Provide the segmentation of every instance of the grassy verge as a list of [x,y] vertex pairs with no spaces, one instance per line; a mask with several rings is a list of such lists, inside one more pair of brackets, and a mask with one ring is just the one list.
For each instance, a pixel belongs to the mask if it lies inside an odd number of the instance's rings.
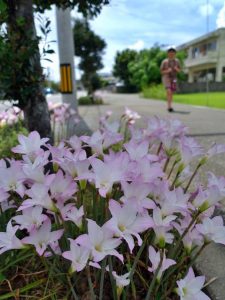
[[[182,94],[175,94],[174,97],[174,102],[184,104],[194,105],[201,106],[206,106],[216,108],[225,109],[225,92],[210,92],[208,93],[204,93]],[[165,100],[166,99],[166,95],[164,87],[162,85],[158,85],[156,86],[148,87],[143,90],[143,96],[144,98]]]

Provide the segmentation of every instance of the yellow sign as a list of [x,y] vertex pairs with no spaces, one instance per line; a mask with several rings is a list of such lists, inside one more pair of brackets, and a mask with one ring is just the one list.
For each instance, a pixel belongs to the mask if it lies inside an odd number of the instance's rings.
[[73,92],[73,85],[72,80],[71,65],[69,64],[62,64],[60,65],[61,83],[61,93],[69,94]]

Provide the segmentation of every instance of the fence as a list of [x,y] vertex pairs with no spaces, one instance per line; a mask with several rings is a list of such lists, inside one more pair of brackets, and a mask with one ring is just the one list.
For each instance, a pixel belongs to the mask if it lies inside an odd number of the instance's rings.
[[[192,83],[184,82],[179,82],[178,85],[178,93],[194,93],[207,92],[207,86],[206,82],[196,82]],[[208,85],[208,91],[211,92],[225,92],[225,82],[209,82]]]

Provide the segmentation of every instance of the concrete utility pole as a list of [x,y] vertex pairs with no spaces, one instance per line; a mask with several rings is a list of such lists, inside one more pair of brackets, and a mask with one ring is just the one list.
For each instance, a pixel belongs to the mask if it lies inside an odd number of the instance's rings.
[[66,9],[64,10],[56,8],[57,31],[60,66],[61,87],[62,99],[64,103],[69,103],[73,109],[77,110],[77,103],[76,92],[75,79],[74,56],[74,47],[73,34],[72,30],[70,9]]

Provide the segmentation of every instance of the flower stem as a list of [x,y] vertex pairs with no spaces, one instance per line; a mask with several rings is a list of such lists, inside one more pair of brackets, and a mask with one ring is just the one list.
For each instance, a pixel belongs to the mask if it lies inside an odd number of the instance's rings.
[[71,282],[71,280],[69,276],[67,274],[67,280],[69,284],[71,291],[75,300],[79,300],[79,299],[75,291]]
[[146,296],[145,300],[150,300],[152,295],[153,289],[154,289],[157,278],[157,276],[162,265],[163,261],[163,252],[160,248],[160,262],[154,274],[153,278],[149,287],[148,292]]
[[117,300],[118,299],[117,296],[117,292],[116,288],[115,279],[114,279],[112,274],[113,270],[112,263],[112,259],[113,258],[109,257],[109,266],[110,280],[112,288],[113,294],[113,300]]
[[100,287],[99,300],[102,300],[103,298],[103,290],[104,286],[103,288],[104,282],[105,271],[106,265],[106,257],[103,261],[101,271]]
[[184,193],[186,193],[192,182],[198,171],[202,164],[200,163],[199,163],[196,168],[189,181],[185,189],[184,188]]
[[96,300],[96,297],[94,291],[92,282],[91,277],[90,268],[88,265],[86,269],[87,270],[87,274],[89,289],[90,289],[91,297],[92,300]]

